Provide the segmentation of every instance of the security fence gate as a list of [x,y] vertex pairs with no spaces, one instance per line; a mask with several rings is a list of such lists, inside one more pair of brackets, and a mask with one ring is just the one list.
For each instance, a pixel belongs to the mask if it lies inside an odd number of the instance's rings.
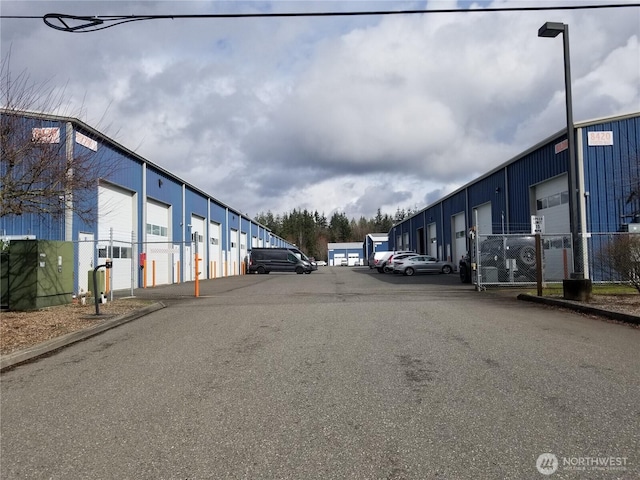
[[[536,259],[536,235],[526,234],[484,235],[478,234],[471,239],[469,247],[470,255],[467,259],[471,273],[471,281],[479,287],[491,286],[528,285],[537,283],[538,263]],[[587,233],[578,244],[581,250],[577,252],[577,264],[586,278],[590,278],[593,283],[626,283],[634,286],[640,284],[640,234],[624,232]],[[574,254],[570,234],[541,234],[539,238],[542,281],[546,283],[560,283],[564,279],[570,278],[574,270]]]

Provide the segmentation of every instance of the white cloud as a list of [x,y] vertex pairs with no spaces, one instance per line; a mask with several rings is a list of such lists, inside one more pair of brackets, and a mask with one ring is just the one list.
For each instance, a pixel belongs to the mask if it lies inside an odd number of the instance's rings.
[[[424,206],[552,134],[565,126],[562,40],[537,38],[537,28],[547,20],[570,24],[575,121],[640,110],[640,47],[638,41],[638,8],[597,10],[509,13],[430,14],[409,16],[202,20],[166,20],[132,23],[95,33],[67,34],[49,29],[40,21],[2,19],[2,55],[11,47],[13,68],[60,87],[89,123],[116,137],[117,141],[232,206],[252,215],[260,211],[285,212],[295,208],[373,216],[378,208],[392,215],[397,208]],[[2,14],[43,14],[50,11],[99,14],[202,13],[240,8],[293,11],[352,9],[425,8],[422,2],[122,2],[3,2]],[[471,8],[525,4],[515,1],[477,2]],[[456,1],[428,2],[428,8],[456,8]]]

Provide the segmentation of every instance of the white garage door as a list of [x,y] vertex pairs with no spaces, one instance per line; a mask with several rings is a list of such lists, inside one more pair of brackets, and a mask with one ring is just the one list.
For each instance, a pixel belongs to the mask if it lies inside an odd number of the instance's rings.
[[477,232],[481,235],[489,235],[493,234],[492,225],[492,214],[491,203],[489,202],[474,208],[473,215],[472,223],[476,228]]
[[566,174],[535,186],[536,208],[536,216],[544,216],[545,233],[554,234],[558,233],[567,234],[570,232],[569,222],[570,220],[568,200],[568,184]]
[[568,186],[568,178],[566,174],[535,186],[536,210],[536,215],[544,217],[544,234],[543,238],[545,278],[549,280],[560,280],[567,277],[572,265],[572,252],[570,246],[570,220]]
[[206,237],[205,222],[204,218],[192,215],[191,220],[192,243],[193,249],[191,252],[192,258],[191,264],[192,273],[190,278],[195,279],[195,270],[196,266],[194,261],[196,250],[198,253],[199,260],[198,269],[199,274],[197,278],[201,279],[205,278],[206,267],[207,263],[207,251],[204,240]]
[[168,284],[172,282],[173,252],[173,248],[169,241],[171,237],[170,227],[171,207],[162,203],[148,200],[146,216],[147,220],[146,229],[146,239],[147,265],[145,273],[147,286],[153,285]]
[[238,231],[234,229],[230,229],[230,249],[228,271],[228,275],[237,275],[239,267],[238,244]]
[[209,244],[209,258],[210,266],[209,264],[210,278],[219,278],[222,274],[222,265],[220,244],[221,242],[221,233],[220,224],[214,222],[210,222],[209,237],[210,235]]
[[[98,255],[100,264],[104,263],[104,259],[110,257],[113,263],[111,274],[110,288],[114,290],[131,288],[133,272],[132,232],[137,230],[135,224],[137,213],[135,202],[135,194],[130,191],[106,184],[100,184],[98,191]],[[113,250],[109,251],[110,234],[113,238]]]
[[428,225],[427,230],[427,241],[428,249],[427,253],[432,256],[438,258],[438,253],[437,246],[438,248],[437,239],[437,230],[436,225],[437,224],[433,223]]
[[[248,255],[247,244],[247,234],[243,232],[239,235],[241,236],[240,241],[240,256],[241,266],[245,263],[247,255]],[[242,270],[239,271],[242,272]]]
[[463,212],[453,216],[453,220],[452,223],[454,232],[454,250],[451,254],[451,258],[448,258],[448,260],[456,262],[466,253],[467,249],[466,235],[467,235],[466,229],[465,214]]

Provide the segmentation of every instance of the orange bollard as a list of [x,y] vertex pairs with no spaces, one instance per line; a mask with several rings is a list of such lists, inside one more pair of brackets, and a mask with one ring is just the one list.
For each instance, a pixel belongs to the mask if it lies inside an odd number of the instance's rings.
[[156,261],[154,260],[152,260],[152,287],[155,287],[156,285]]
[[147,289],[147,263],[146,259],[144,260],[143,261],[143,288]]

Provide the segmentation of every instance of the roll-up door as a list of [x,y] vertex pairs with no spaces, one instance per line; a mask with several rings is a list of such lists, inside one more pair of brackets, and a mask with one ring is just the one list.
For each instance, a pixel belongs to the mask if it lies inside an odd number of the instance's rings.
[[427,253],[432,256],[438,258],[438,251],[437,246],[438,248],[437,237],[437,227],[435,223],[433,223],[428,225],[427,230]]
[[218,278],[222,276],[222,267],[221,250],[220,246],[221,242],[221,231],[220,224],[211,221],[209,231],[209,246],[210,278]]
[[467,234],[466,229],[465,214],[463,212],[453,216],[453,221],[452,221],[454,237],[454,244],[453,246],[454,250],[451,254],[451,258],[447,260],[456,262],[463,256],[465,255],[467,248],[466,236]]
[[565,174],[535,186],[536,210],[536,216],[544,218],[544,233],[543,238],[545,278],[549,280],[559,280],[567,277],[569,271],[573,261],[571,248],[569,199],[567,174]]
[[172,279],[171,270],[173,266],[173,256],[174,250],[169,241],[171,237],[170,229],[171,207],[163,203],[147,200],[147,210],[146,239],[147,267],[145,272],[147,285],[151,285],[155,282],[156,285],[171,283]]
[[230,250],[228,275],[237,275],[239,267],[238,244],[238,231],[234,229],[230,229],[230,239],[229,252]]
[[136,214],[135,196],[133,192],[108,184],[102,183],[98,189],[98,261],[101,265],[107,257],[112,259],[112,268],[110,272],[110,289],[114,290],[131,288],[133,272],[132,232],[137,231],[135,224]]
[[492,229],[492,213],[491,204],[492,203],[488,202],[473,209],[473,217],[472,222],[476,229],[479,235],[490,235],[494,233]]
[[[205,226],[205,219],[194,215],[191,215],[191,227],[192,243],[194,250],[192,250],[191,255],[195,258],[196,250],[199,258],[198,270],[199,274],[197,278],[201,279],[205,278],[206,267],[207,263],[207,250],[205,246],[206,231]],[[192,259],[192,278],[195,279],[195,272],[196,266],[194,261]]]
[[[243,232],[240,235],[240,256],[239,258],[241,263],[239,264],[241,265],[246,264],[244,263],[248,260],[247,257],[248,253],[247,246],[247,234]],[[242,268],[244,267],[241,267],[240,271],[242,274]]]

